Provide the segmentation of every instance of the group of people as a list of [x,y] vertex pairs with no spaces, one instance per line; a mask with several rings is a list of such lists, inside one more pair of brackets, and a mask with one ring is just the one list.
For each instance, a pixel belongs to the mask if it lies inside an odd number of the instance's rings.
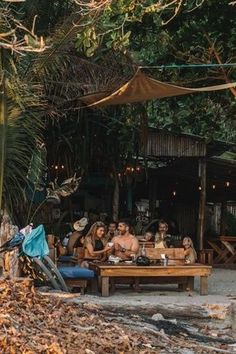
[[[151,231],[147,231],[144,236],[143,241],[152,242],[154,243],[154,247],[157,248],[170,248],[175,246],[172,239],[171,234],[168,234],[168,224],[163,220],[159,220],[158,225],[158,229],[156,233],[157,234],[152,233]],[[183,245],[186,260],[190,263],[195,263],[197,259],[197,254],[195,249],[193,243],[192,239],[188,236],[185,236],[182,240],[182,247]]]
[[[107,260],[110,255],[118,257],[122,260],[127,260],[139,254],[139,241],[133,233],[130,225],[128,221],[122,220],[117,223],[112,221],[107,225],[101,221],[97,221],[90,225],[89,224],[87,218],[82,218],[73,225],[75,231],[70,236],[76,240],[73,246],[75,248],[83,248],[84,252],[84,256],[81,260],[81,266],[86,266],[88,260],[94,259]],[[160,220],[158,224],[158,229],[156,233],[146,232],[142,240],[144,242],[153,242],[155,248],[164,248],[173,247],[171,237],[168,233],[168,225],[164,220]],[[197,256],[191,238],[187,237],[184,237],[182,243],[185,250],[185,254],[186,260],[190,263],[195,263]],[[62,240],[62,244],[66,241]]]

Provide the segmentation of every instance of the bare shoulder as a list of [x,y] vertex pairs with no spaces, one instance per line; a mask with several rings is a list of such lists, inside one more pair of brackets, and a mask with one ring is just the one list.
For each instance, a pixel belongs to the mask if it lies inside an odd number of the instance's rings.
[[131,234],[130,235],[131,237],[133,242],[138,242],[138,240],[136,236]]

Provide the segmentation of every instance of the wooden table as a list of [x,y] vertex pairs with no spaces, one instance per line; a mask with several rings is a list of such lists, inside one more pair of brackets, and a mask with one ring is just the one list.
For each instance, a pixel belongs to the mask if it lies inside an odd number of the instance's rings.
[[222,264],[220,263],[227,264],[232,264],[236,262],[236,236],[218,236],[220,237],[214,239],[208,240],[209,245],[210,245],[215,252],[215,254],[213,258],[213,263],[216,264]]
[[208,295],[208,277],[211,273],[212,267],[210,266],[199,264],[190,265],[186,264],[187,265],[153,266],[144,266],[130,265],[122,263],[117,265],[112,264],[100,263],[90,263],[90,267],[97,275],[101,277],[101,296],[109,296],[109,288],[110,278],[119,277],[139,278],[168,277],[188,277],[188,283],[190,288],[193,288],[194,276],[200,276],[200,295]]

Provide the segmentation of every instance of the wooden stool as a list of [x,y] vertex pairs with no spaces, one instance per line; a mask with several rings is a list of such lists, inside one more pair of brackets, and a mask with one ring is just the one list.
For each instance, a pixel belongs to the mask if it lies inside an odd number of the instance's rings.
[[65,282],[67,286],[73,289],[74,288],[80,288],[81,295],[84,295],[85,291],[85,290],[87,287],[87,280],[83,279],[65,279]]
[[200,251],[199,252],[199,257],[200,263],[205,264],[213,265],[213,249],[204,249]]
[[88,269],[82,268],[78,266],[73,266],[75,267],[59,267],[58,269],[64,279],[67,286],[72,288],[76,288],[79,287],[82,295],[83,294],[84,294],[85,289],[87,288],[87,284],[88,280],[90,280],[94,278],[94,272]]

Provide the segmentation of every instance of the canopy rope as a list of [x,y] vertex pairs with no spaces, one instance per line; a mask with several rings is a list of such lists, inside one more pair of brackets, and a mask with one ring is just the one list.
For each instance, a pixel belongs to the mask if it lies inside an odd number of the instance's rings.
[[236,67],[236,63],[229,63],[217,64],[211,63],[213,64],[177,64],[163,65],[145,66],[138,66],[138,68],[143,69],[165,69],[186,68],[194,68],[213,67]]

